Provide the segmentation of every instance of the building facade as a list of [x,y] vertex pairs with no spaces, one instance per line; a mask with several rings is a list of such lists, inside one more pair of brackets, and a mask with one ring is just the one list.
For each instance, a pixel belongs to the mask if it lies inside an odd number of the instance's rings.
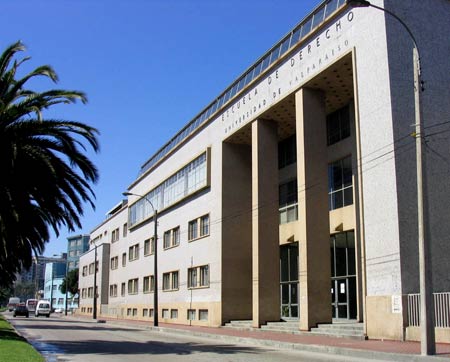
[[45,271],[47,263],[56,262],[65,262],[66,258],[66,253],[61,253],[63,254],[59,257],[33,256],[32,261],[31,267],[27,270],[25,270],[18,274],[16,279],[15,284],[20,283],[32,283],[34,286],[34,292],[32,296],[28,296],[31,298],[43,298],[45,281]]
[[50,262],[46,264],[45,268],[45,272],[44,289],[43,298],[51,302],[52,310],[59,309],[64,309],[66,304],[66,294],[61,292],[61,285],[66,275],[67,261],[66,263],[66,259],[64,262]]
[[68,271],[79,268],[79,259],[81,255],[89,249],[89,243],[90,235],[81,235],[77,235],[71,236],[67,238],[68,242],[67,257],[68,267]]
[[[128,188],[130,196],[111,211],[108,219],[92,231],[90,250],[80,258],[81,313],[92,313],[95,274],[100,315],[149,320],[153,319],[154,261],[154,207],[158,212],[157,228],[159,317],[163,322],[213,326],[219,326],[231,320],[250,320],[255,328],[272,321],[298,320],[298,329],[306,331],[320,324],[343,320],[363,323],[368,338],[418,339],[414,305],[419,288],[416,158],[414,125],[415,121],[413,50],[410,35],[396,20],[375,9],[350,7],[342,0],[328,0],[320,3],[314,10],[235,81],[144,164],[138,177]],[[416,1],[377,0],[373,3],[399,15],[410,28],[419,46],[425,89],[421,95],[425,168],[426,232],[434,293],[450,292],[448,254],[450,184],[442,180],[449,175],[447,133],[450,120],[450,96],[448,62],[450,50],[441,40],[449,30],[450,3],[446,0]],[[437,339],[450,341],[448,320],[437,331]]]

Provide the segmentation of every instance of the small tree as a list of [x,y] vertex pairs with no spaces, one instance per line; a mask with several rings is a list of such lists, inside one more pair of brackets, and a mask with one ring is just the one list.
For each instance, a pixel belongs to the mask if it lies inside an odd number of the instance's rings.
[[71,294],[73,296],[78,293],[78,287],[79,269],[74,269],[70,271],[69,271],[63,281],[61,285],[61,291],[64,295],[66,293],[66,289],[67,287],[67,292]]

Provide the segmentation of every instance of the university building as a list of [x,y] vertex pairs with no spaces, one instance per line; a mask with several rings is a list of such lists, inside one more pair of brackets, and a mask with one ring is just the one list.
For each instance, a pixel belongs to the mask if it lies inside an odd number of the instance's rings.
[[[161,322],[219,327],[232,320],[246,320],[255,329],[282,320],[304,332],[321,325],[346,321],[362,326],[363,334],[369,338],[418,339],[419,248],[418,236],[415,115],[413,45],[410,35],[397,20],[374,8],[352,8],[342,0],[325,0],[292,30],[245,71],[193,119],[142,166],[138,177],[127,189],[131,196],[111,209],[106,220],[91,232],[90,249],[80,257],[80,313],[92,314],[95,275],[99,316],[152,321],[154,288],[154,207],[157,211],[158,284],[159,318]],[[449,309],[450,271],[448,260],[450,253],[450,177],[448,132],[450,128],[450,49],[445,34],[450,33],[450,3],[446,0],[373,0],[375,4],[398,15],[409,27],[419,46],[424,87],[420,94],[423,131],[424,184],[426,244],[429,251],[434,295],[437,340],[450,341]]]

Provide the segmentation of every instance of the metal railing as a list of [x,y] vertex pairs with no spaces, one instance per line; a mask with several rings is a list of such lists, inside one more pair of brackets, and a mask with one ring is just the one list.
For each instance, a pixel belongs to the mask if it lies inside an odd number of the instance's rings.
[[[450,328],[450,292],[443,292],[439,293],[433,293],[435,328]],[[420,326],[420,294],[408,294],[408,326]]]

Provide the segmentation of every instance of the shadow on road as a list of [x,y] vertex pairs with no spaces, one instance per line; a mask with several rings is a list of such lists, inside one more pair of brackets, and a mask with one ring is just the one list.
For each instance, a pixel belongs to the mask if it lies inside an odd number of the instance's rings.
[[[55,322],[54,320],[43,319],[39,319],[29,319],[21,321],[20,325],[15,323],[15,327],[18,329],[24,328],[31,329],[37,329],[60,330],[90,330],[88,331],[97,330],[105,330],[106,327],[110,331],[129,331],[129,332],[141,330],[142,329],[127,328],[113,327],[110,325],[105,326],[104,324],[100,325],[93,323],[83,325],[78,322],[66,321],[68,320],[60,321],[55,321],[60,322],[59,324],[53,323],[49,324],[49,322]],[[11,322],[17,322],[17,320],[12,320]]]
[[60,349],[64,350],[66,354],[98,354],[107,355],[148,354],[161,355],[165,354],[170,355],[187,355],[195,353],[234,354],[237,353],[261,353],[266,350],[260,348],[221,344],[206,344],[191,342],[181,343],[154,341],[141,342],[125,341],[118,342],[116,341],[90,340],[84,341],[47,341],[47,343],[57,345]]

